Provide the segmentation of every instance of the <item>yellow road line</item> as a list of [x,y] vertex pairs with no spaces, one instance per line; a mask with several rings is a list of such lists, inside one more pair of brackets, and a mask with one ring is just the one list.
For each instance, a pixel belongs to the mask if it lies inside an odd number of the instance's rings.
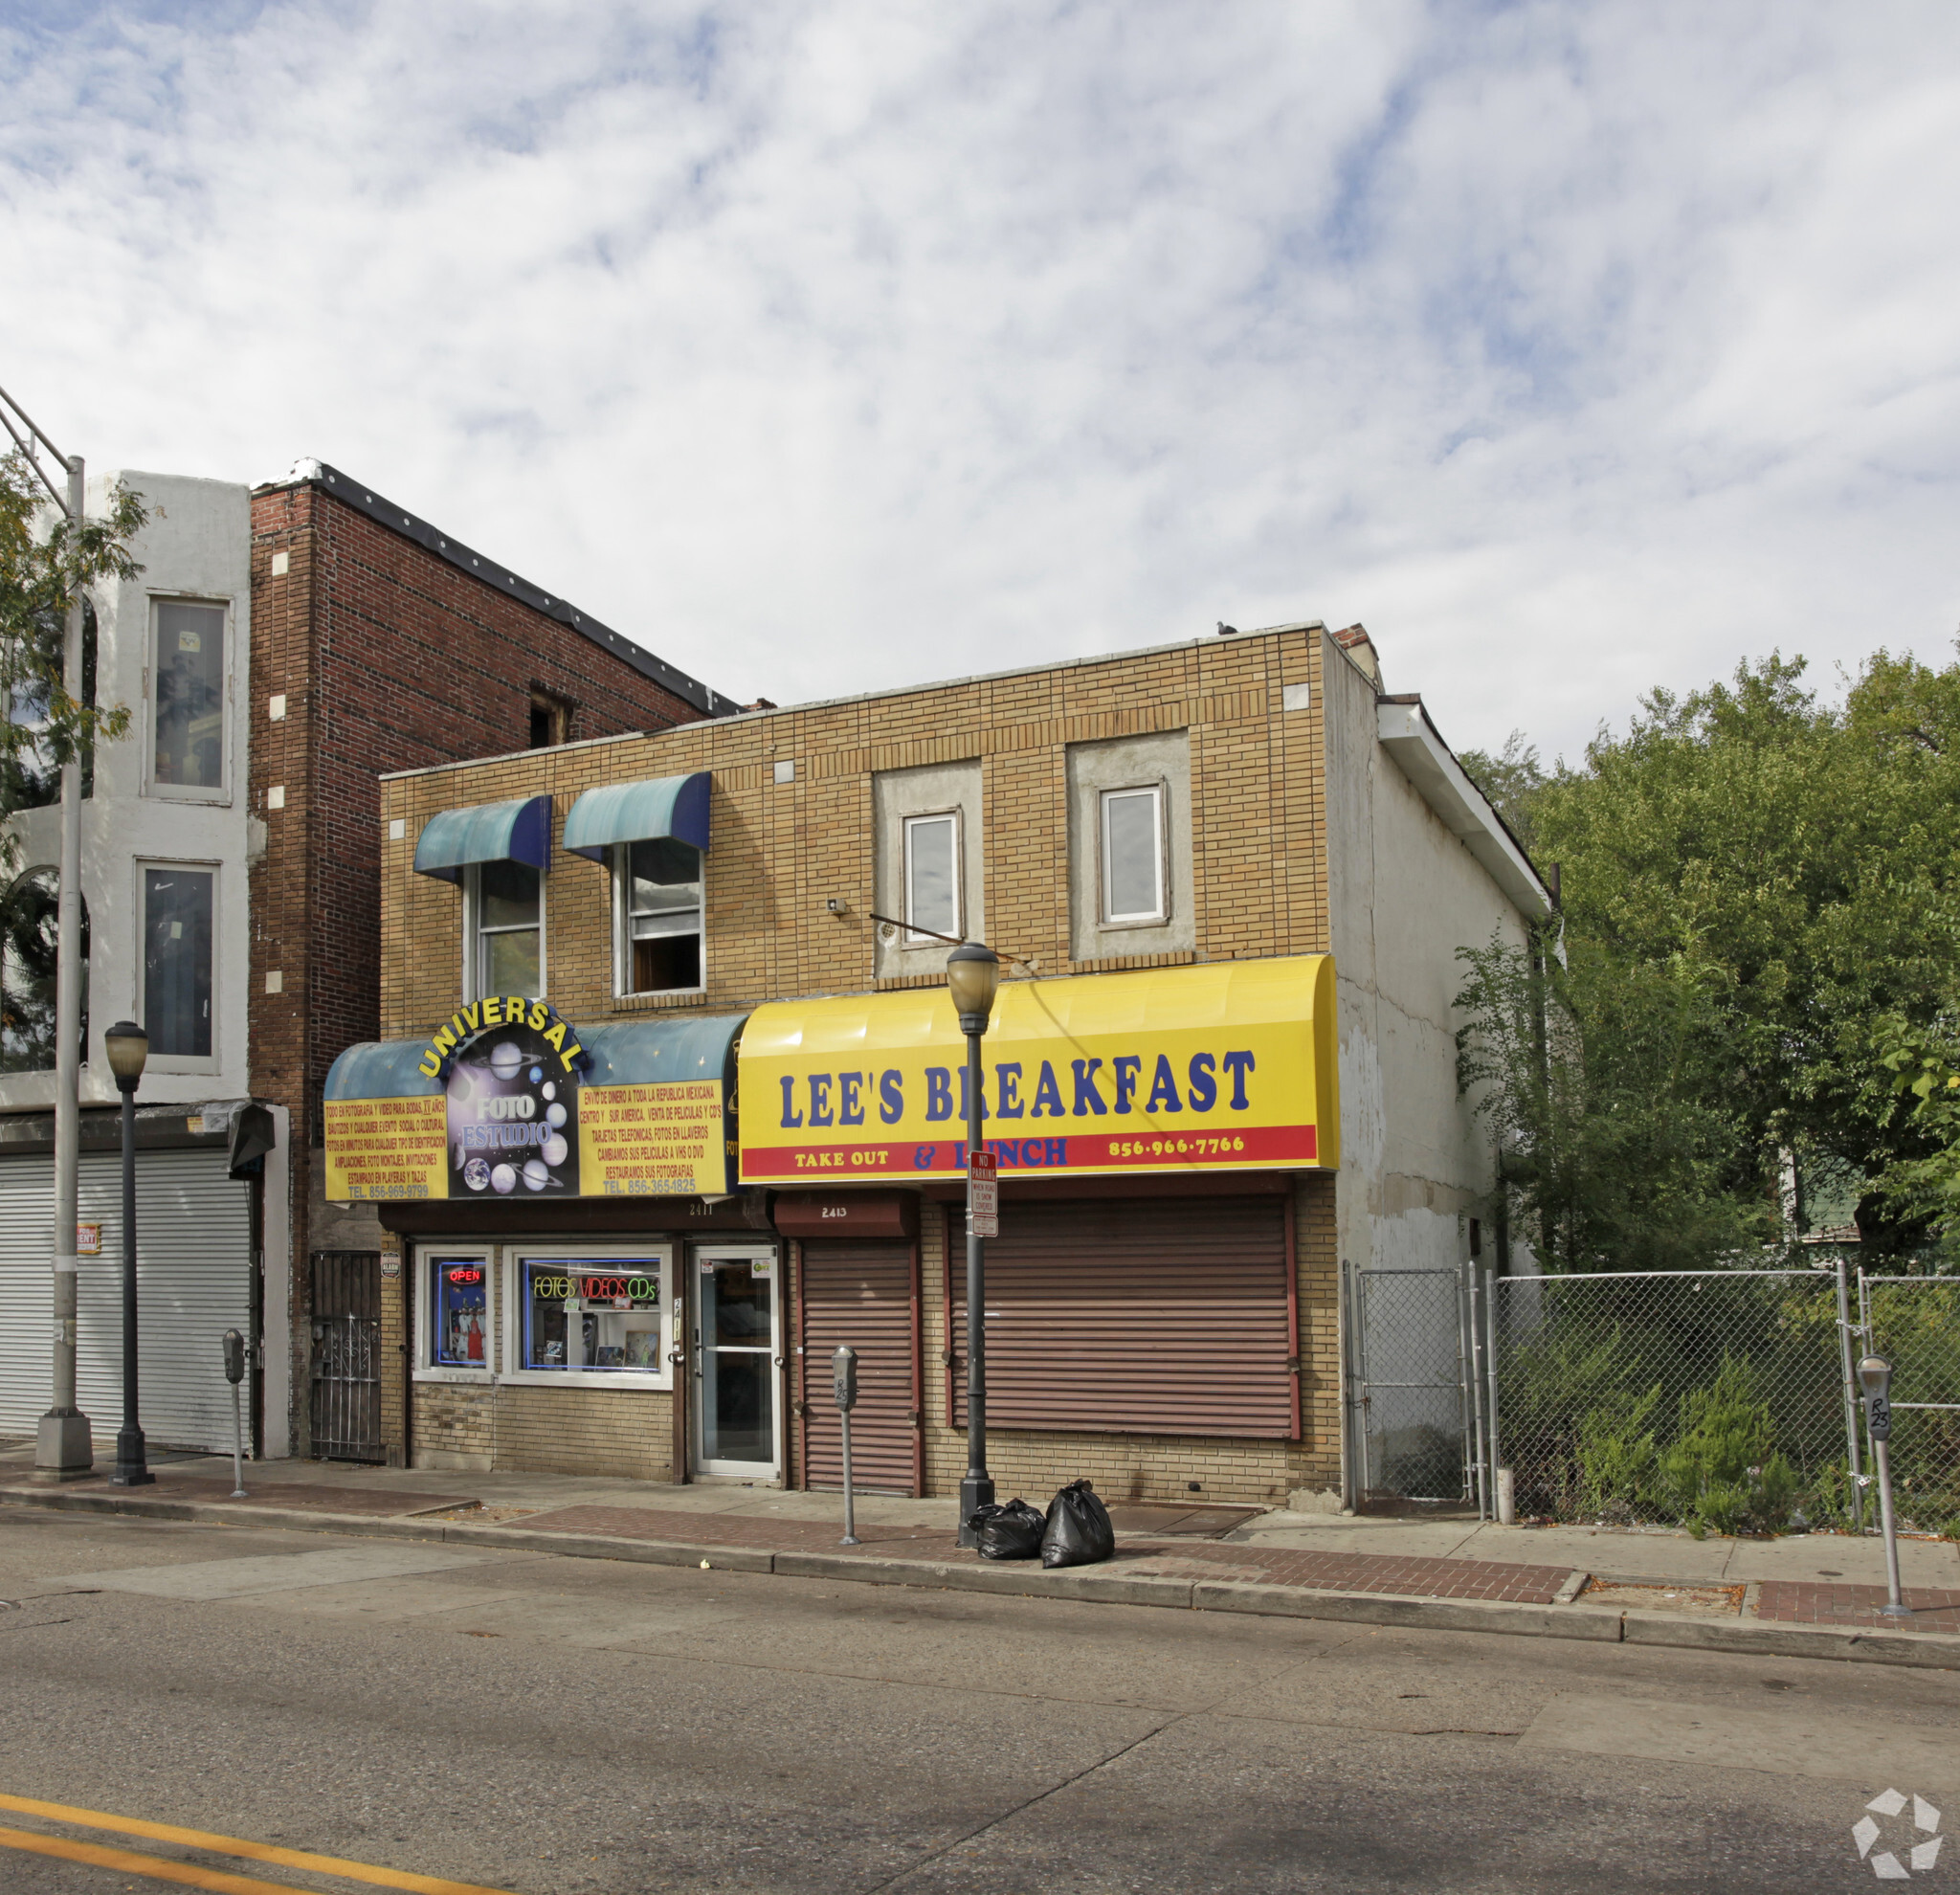
[[[72,1825],[129,1835],[408,1891],[415,1895],[506,1895],[506,1891],[177,1826],[0,1794],[0,1808]],[[270,1889],[291,1890],[292,1884],[271,1884],[159,1858],[134,1855],[33,1833],[0,1828],[0,1843],[88,1862],[240,1895],[258,1895]]]
[[294,1895],[294,1884],[273,1883],[167,1859],[61,1838],[0,1827],[0,1847],[15,1848],[135,1875],[179,1883],[223,1895]]

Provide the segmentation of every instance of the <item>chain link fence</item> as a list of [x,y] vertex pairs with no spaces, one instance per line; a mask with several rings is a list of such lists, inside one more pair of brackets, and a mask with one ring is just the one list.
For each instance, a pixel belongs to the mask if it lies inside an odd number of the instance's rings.
[[1891,1393],[1894,1416],[1890,1453],[1895,1509],[1903,1529],[1960,1535],[1960,1279],[1867,1276],[1860,1273],[1859,1283],[1860,1320],[1866,1349],[1893,1363]]
[[1779,1530],[1802,1520],[1849,1520],[1856,1508],[1839,1278],[1835,1271],[1729,1271],[1496,1279],[1492,1286],[1491,1328],[1498,1464],[1512,1467],[1518,1517],[1688,1526],[1695,1530]]

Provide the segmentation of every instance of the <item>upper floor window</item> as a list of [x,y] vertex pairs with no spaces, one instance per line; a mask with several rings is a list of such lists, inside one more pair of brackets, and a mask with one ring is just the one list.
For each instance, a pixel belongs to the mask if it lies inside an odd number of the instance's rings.
[[1169,917],[1165,853],[1164,785],[1154,784],[1101,791],[1102,917],[1105,925],[1160,924]]
[[167,791],[215,791],[224,788],[224,703],[226,611],[222,606],[159,600],[154,607],[152,786]]
[[622,994],[696,991],[703,986],[702,851],[691,844],[670,837],[617,844],[614,853],[616,990]]
[[212,1025],[214,869],[169,864],[144,868],[144,1021],[152,1057],[205,1059],[214,1057]]
[[541,688],[533,687],[530,693],[530,704],[528,747],[532,748],[550,747],[568,742],[571,707],[567,701]]
[[465,884],[466,1001],[489,994],[513,994],[535,998],[544,997],[544,896],[542,872],[527,863],[499,859],[469,866]]
[[929,943],[932,934],[961,939],[961,813],[955,810],[905,817],[903,824],[905,921],[908,946]]

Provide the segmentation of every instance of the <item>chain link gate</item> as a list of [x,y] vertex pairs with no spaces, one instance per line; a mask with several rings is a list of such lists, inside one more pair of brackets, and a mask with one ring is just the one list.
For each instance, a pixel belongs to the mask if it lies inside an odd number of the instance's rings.
[[313,1458],[382,1462],[388,1456],[383,1438],[380,1367],[380,1255],[367,1252],[315,1252],[311,1258],[311,1324],[310,1451]]
[[1463,1273],[1449,1269],[1362,1269],[1347,1266],[1348,1391],[1355,1500],[1394,1499],[1458,1504],[1474,1499],[1473,1460],[1475,1452],[1469,1302]]

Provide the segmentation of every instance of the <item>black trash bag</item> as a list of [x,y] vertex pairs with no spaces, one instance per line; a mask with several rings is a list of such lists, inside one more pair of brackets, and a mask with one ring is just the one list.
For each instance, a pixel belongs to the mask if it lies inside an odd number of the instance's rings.
[[968,1525],[977,1534],[977,1549],[982,1558],[995,1560],[1033,1559],[1041,1553],[1045,1524],[1044,1514],[1017,1497],[1006,1505],[988,1505],[968,1517]]
[[1080,1480],[1059,1490],[1048,1508],[1040,1547],[1043,1568],[1057,1568],[1100,1562],[1113,1556],[1115,1546],[1113,1527],[1104,1504],[1095,1495],[1088,1480]]

